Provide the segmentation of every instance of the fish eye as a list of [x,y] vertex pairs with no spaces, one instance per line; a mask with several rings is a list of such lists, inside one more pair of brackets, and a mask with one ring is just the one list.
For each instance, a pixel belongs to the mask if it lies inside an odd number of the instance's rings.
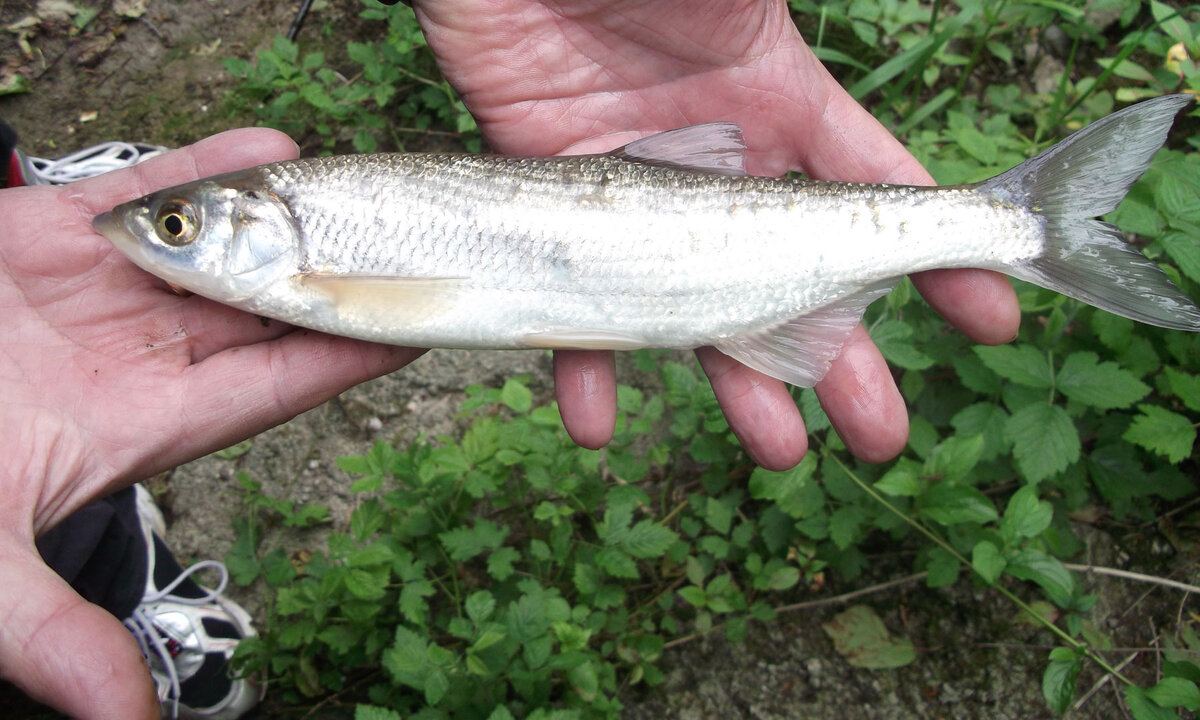
[[164,243],[174,246],[181,246],[186,245],[194,240],[198,234],[198,224],[195,212],[191,204],[182,200],[169,200],[161,205],[155,217],[155,229],[158,236]]

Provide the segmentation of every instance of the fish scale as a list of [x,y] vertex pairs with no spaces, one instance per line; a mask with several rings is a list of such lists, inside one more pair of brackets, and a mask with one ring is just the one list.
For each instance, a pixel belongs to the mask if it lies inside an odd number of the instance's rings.
[[1117,112],[1012,170],[977,185],[941,188],[819,182],[746,176],[741,131],[725,122],[651,135],[606,155],[536,158],[451,154],[381,154],[305,159],[262,166],[155,193],[97,218],[95,225],[141,266],[183,287],[247,310],[328,332],[377,341],[429,347],[542,348],[716,347],[769,374],[802,386],[819,381],[868,305],[906,274],[936,268],[972,267],[999,270],[1139,320],[1189,330],[1200,329],[1200,311],[1145,257],[1125,246],[1116,230],[1091,218],[1111,210],[1146,167],[1187,97],[1168,96]]

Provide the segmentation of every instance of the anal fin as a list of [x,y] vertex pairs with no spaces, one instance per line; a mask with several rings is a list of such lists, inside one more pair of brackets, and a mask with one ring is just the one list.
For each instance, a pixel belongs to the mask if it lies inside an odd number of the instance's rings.
[[860,320],[867,306],[890,291],[895,284],[894,279],[863,289],[838,301],[834,304],[768,329],[714,343],[717,349],[744,364],[770,376],[799,387],[811,387],[821,380],[840,353],[845,342]]

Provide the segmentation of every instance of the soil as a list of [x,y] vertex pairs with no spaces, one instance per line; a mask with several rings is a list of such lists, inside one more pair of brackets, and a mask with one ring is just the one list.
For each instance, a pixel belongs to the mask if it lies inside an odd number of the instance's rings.
[[[1041,696],[1041,677],[1052,636],[1021,622],[1014,607],[998,595],[965,582],[935,591],[916,581],[854,600],[875,608],[891,632],[909,637],[918,648],[918,661],[899,670],[871,671],[849,666],[820,627],[846,606],[836,602],[788,615],[772,625],[754,626],[746,642],[731,645],[715,634],[668,651],[663,666],[668,681],[659,688],[630,692],[625,699],[629,718],[951,718],[1053,718]],[[139,140],[174,147],[220,130],[253,123],[253,118],[227,115],[220,102],[233,83],[220,64],[222,56],[249,58],[276,33],[287,31],[299,2],[124,0],[89,3],[103,9],[80,31],[66,10],[88,7],[89,1],[0,2],[0,54],[0,85],[18,71],[31,81],[32,92],[0,96],[0,116],[20,132],[20,148],[39,157],[56,157],[105,139]],[[334,465],[338,455],[364,451],[376,438],[398,443],[457,430],[454,417],[464,385],[476,382],[499,384],[514,374],[528,374],[539,397],[550,396],[550,366],[546,354],[434,351],[404,371],[352,389],[333,401],[255,438],[248,452],[232,460],[209,456],[150,482],[169,520],[168,541],[183,562],[222,557],[234,541],[231,519],[238,510],[233,473],[245,470],[271,495],[330,505],[335,525],[345,525],[352,505],[348,477]],[[1161,587],[1092,576],[1083,583],[1100,598],[1089,619],[1113,639],[1112,662],[1133,658],[1125,670],[1145,684],[1153,682],[1159,657],[1148,650],[1175,631],[1187,608],[1184,596]],[[1089,544],[1084,562],[1182,578],[1196,576],[1191,559],[1177,554],[1150,527],[1113,534],[1086,529]],[[316,3],[300,39],[314,45],[339,43],[358,21],[358,4],[352,0]],[[1105,682],[1067,718],[1125,718],[1114,682]],[[815,596],[826,597],[906,575],[908,560],[884,555],[854,587],[831,584]],[[58,717],[26,700],[11,687],[0,687],[0,714],[16,719]],[[274,530],[264,540],[265,547],[317,547],[317,537]],[[232,588],[230,594],[254,613],[263,603],[255,589]],[[32,55],[26,55],[12,26],[28,16],[39,20],[24,36]],[[292,716],[270,698],[250,718]],[[634,369],[622,362],[621,381],[639,385]],[[1079,687],[1088,689],[1102,678],[1086,669]],[[348,708],[328,717],[350,716]]]

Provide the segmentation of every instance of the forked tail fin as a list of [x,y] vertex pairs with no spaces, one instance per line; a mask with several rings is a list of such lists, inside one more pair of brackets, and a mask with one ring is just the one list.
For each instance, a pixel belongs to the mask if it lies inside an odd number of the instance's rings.
[[1165,328],[1200,331],[1200,311],[1151,260],[1125,243],[1116,227],[1095,218],[1116,208],[1134,182],[1144,173],[1158,149],[1163,145],[1176,114],[1193,100],[1192,96],[1180,94],[1151,99],[1109,115],[1017,167],[978,185],[978,189],[1002,200],[1030,208],[1045,220],[1046,249],[1042,256],[1006,270],[1011,275],[1125,317]]

